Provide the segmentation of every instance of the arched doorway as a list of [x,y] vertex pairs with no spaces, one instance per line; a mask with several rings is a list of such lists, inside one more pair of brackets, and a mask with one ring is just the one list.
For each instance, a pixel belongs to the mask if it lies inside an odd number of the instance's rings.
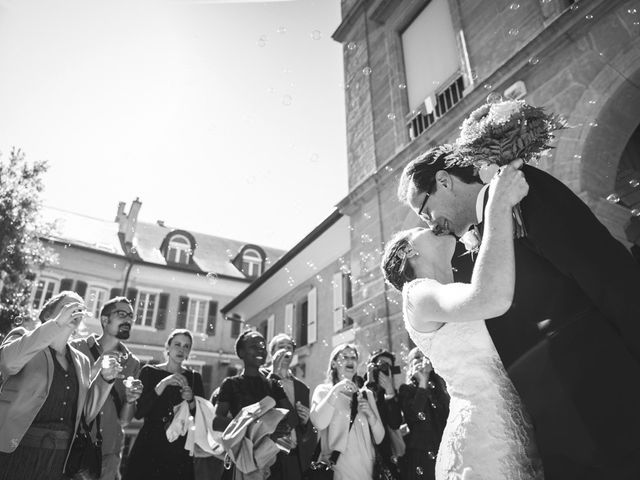
[[[606,65],[590,83],[571,116],[570,123],[577,126],[568,138],[560,140],[555,154],[556,158],[564,159],[573,165],[573,170],[577,175],[575,183],[564,180],[589,206],[602,223],[608,228],[612,235],[628,247],[634,245],[625,231],[630,221],[632,208],[640,208],[640,185],[634,188],[629,182],[634,179],[640,180],[640,50],[640,38],[609,62],[618,68],[614,69]],[[620,198],[619,202],[612,201],[616,196]]]

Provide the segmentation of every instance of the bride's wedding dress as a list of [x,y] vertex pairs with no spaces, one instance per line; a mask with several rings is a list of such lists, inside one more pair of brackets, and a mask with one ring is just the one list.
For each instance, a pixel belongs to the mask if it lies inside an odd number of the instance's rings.
[[473,480],[477,479],[496,480],[524,480],[544,478],[532,431],[532,427],[515,389],[508,377],[483,321],[454,323],[447,323],[434,332],[422,333],[412,328],[408,320],[412,314],[411,287],[422,280],[417,279],[404,287],[403,294],[403,311],[406,328],[413,341],[431,361],[435,371],[445,380],[450,398],[450,412],[439,449],[436,464],[436,480]]

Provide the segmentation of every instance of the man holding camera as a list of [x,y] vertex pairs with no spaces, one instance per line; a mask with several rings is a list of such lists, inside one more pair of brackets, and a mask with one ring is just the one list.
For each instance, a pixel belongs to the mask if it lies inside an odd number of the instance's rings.
[[395,365],[395,355],[387,350],[379,350],[372,353],[368,360],[366,386],[375,393],[377,406],[381,420],[385,428],[385,437],[378,447],[383,460],[395,478],[399,478],[397,464],[399,459],[404,453],[404,444],[399,429],[402,423],[402,415],[395,388],[393,376],[400,373],[400,367]]

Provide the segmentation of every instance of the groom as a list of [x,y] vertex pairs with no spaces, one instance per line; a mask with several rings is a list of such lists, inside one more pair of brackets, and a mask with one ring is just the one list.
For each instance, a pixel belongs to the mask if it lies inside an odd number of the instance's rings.
[[[528,195],[520,202],[527,235],[515,240],[516,279],[513,303],[509,311],[500,317],[485,320],[486,325],[501,358],[533,421],[547,479],[640,478],[640,272],[629,252],[613,238],[582,201],[557,179],[534,167],[525,164],[522,168],[530,187]],[[481,233],[486,190],[472,168],[444,162],[445,150],[432,149],[409,163],[403,171],[398,191],[399,198],[436,232],[461,236],[474,224]],[[461,256],[457,253],[451,262],[457,270],[456,281],[469,282],[471,278],[470,255]]]

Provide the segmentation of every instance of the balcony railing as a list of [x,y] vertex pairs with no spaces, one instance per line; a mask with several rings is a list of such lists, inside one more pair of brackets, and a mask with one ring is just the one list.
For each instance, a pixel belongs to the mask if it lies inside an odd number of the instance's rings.
[[[407,123],[410,138],[412,141],[429,128],[441,117],[463,98],[464,90],[464,80],[462,75],[458,75],[441,90],[436,92],[433,97],[429,96],[421,106],[412,112]],[[435,97],[435,106],[433,100]]]

